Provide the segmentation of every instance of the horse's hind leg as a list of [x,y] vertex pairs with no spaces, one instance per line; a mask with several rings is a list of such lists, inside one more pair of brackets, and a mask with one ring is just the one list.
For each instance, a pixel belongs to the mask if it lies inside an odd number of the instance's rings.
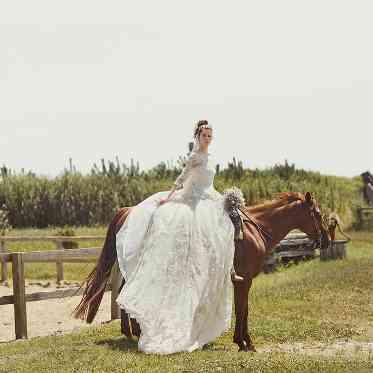
[[140,337],[141,331],[140,326],[135,318],[130,318],[132,334],[133,336]]
[[131,332],[130,326],[129,315],[124,311],[126,310],[121,309],[121,331],[127,338],[132,339],[133,336]]
[[[140,337],[141,331],[140,326],[136,320],[137,319],[131,318],[130,318],[128,313],[123,309],[121,309],[121,331],[127,338],[132,339],[134,335],[135,336]],[[121,291],[125,283],[125,282],[124,278],[123,281],[119,289],[119,293]]]
[[[133,336],[131,331],[129,315],[126,313],[124,309],[121,309],[121,331],[127,338],[132,339]],[[125,280],[123,279],[122,283],[119,289],[119,294],[122,289],[125,283]]]
[[140,337],[141,331],[140,326],[135,318],[130,318],[128,314],[122,308],[121,313],[121,332],[128,338],[132,340],[133,336]]

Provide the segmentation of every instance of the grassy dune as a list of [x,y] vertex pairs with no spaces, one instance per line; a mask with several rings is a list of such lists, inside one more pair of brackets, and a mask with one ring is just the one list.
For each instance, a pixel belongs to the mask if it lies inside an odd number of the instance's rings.
[[326,356],[318,354],[306,355],[299,352],[277,352],[275,347],[284,343],[291,345],[299,343],[312,346],[317,343],[327,345],[346,340],[363,342],[373,340],[373,280],[373,233],[364,232],[356,233],[352,232],[353,239],[348,248],[348,256],[346,260],[321,263],[317,260],[292,266],[272,274],[259,276],[255,281],[250,298],[250,320],[253,339],[261,352],[254,354],[237,353],[237,347],[231,343],[232,335],[231,331],[219,338],[204,351],[197,351],[190,354],[182,353],[166,356],[145,355],[137,352],[135,342],[128,341],[121,336],[118,321],[109,324],[62,336],[44,337],[26,341],[0,344],[0,372],[135,372],[148,371],[171,372],[175,371],[194,372],[237,371],[270,372],[373,372],[373,355],[360,353],[357,348],[353,355],[333,354]]
[[[8,213],[10,224],[15,227],[45,227],[59,225],[92,226],[98,224],[107,224],[118,207],[135,205],[153,193],[170,189],[176,177],[181,172],[182,160],[176,164],[162,163],[151,170],[143,171],[134,162],[129,166],[120,164],[118,160],[93,167],[89,174],[83,174],[77,171],[65,171],[53,179],[29,173],[16,174],[5,167],[0,169],[0,209],[5,204],[4,210]],[[345,225],[349,227],[357,222],[356,208],[364,204],[361,191],[362,182],[360,177],[351,178],[325,175],[315,172],[299,169],[287,162],[263,170],[244,168],[241,161],[234,159],[226,166],[217,168],[217,175],[215,179],[215,186],[220,192],[234,185],[242,189],[248,206],[273,197],[276,193],[285,191],[312,192],[323,207],[324,212],[335,211],[340,215]]]

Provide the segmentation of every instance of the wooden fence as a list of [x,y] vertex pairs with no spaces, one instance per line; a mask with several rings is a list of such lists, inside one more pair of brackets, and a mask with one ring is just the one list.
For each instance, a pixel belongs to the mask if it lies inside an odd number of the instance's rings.
[[[0,254],[4,254],[9,253],[7,247],[7,243],[16,242],[34,242],[39,241],[50,242],[54,242],[57,250],[63,250],[63,244],[66,242],[85,241],[100,240],[104,240],[105,236],[40,236],[29,236],[13,237],[7,236],[9,237],[0,237]],[[1,270],[0,277],[0,282],[6,282],[8,278],[8,274],[7,263],[0,257]],[[64,280],[63,263],[58,259],[56,263],[57,284]]]
[[[4,263],[12,263],[13,295],[0,297],[0,305],[14,304],[15,334],[17,339],[22,339],[27,338],[27,317],[26,302],[37,301],[48,299],[58,299],[82,294],[83,290],[77,291],[77,289],[59,290],[51,292],[41,292],[30,294],[26,294],[25,290],[24,263],[45,263],[49,262],[64,263],[85,263],[96,262],[101,250],[100,248],[90,248],[88,249],[80,249],[45,251],[5,253],[0,253],[0,260]],[[111,320],[120,318],[120,309],[116,302],[122,280],[118,265],[116,264],[113,269],[110,284],[106,290],[111,290]]]
[[302,233],[288,234],[272,251],[265,259],[263,270],[266,274],[274,271],[280,263],[287,263],[290,261],[298,262],[302,260],[314,258],[316,257],[315,249],[313,243],[305,234]]
[[[267,256],[262,270],[266,273],[273,272],[280,263],[286,264],[291,261],[297,263],[302,260],[307,260],[315,258],[319,256],[321,261],[341,259],[346,259],[346,248],[348,241],[346,240],[339,240],[331,241],[328,247],[322,250],[318,247],[314,247],[314,242],[308,238],[305,234],[299,233],[301,234],[290,234],[273,249],[272,253]],[[318,254],[315,249],[320,249]]]
[[[1,238],[0,262],[2,263],[1,280],[6,281],[8,277],[7,268],[7,263],[12,263],[13,295],[0,297],[0,305],[14,304],[15,328],[16,339],[27,338],[27,317],[26,306],[27,302],[68,297],[82,294],[83,290],[77,291],[77,289],[59,290],[51,292],[42,292],[30,294],[25,294],[25,286],[24,267],[25,263],[42,263],[55,262],[57,267],[57,281],[63,280],[63,263],[96,263],[102,248],[68,249],[62,249],[62,243],[68,241],[105,239],[103,236],[78,236],[76,237],[7,237]],[[264,272],[270,272],[274,270],[279,262],[286,262],[290,260],[298,261],[304,259],[309,259],[316,256],[313,244],[304,234],[290,234],[276,246],[272,254],[266,258]],[[51,241],[55,242],[58,249],[53,251],[16,252],[10,253],[5,250],[5,243],[11,241]],[[120,309],[116,302],[122,280],[117,262],[113,269],[110,283],[106,290],[111,292],[111,320],[120,318]],[[345,257],[345,241],[336,241],[334,246],[327,252],[320,252],[321,260],[341,258]],[[333,253],[338,252],[335,256],[328,255],[329,251]]]

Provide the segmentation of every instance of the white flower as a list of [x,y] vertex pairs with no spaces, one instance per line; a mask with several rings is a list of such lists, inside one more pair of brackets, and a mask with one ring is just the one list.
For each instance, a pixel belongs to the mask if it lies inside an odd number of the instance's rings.
[[244,197],[242,191],[238,188],[234,186],[234,187],[227,189],[223,192],[225,210],[226,209],[230,214],[234,209],[242,207],[246,204],[245,203]]

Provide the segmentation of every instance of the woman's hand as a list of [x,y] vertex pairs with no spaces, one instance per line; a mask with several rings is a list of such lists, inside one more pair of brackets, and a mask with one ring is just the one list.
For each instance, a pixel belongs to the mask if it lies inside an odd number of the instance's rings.
[[159,200],[159,204],[162,205],[170,200],[167,198],[162,198]]
[[160,198],[159,201],[159,205],[162,205],[167,202],[171,200],[171,198],[173,195],[176,189],[176,186],[173,186],[173,187],[167,197],[168,198]]

